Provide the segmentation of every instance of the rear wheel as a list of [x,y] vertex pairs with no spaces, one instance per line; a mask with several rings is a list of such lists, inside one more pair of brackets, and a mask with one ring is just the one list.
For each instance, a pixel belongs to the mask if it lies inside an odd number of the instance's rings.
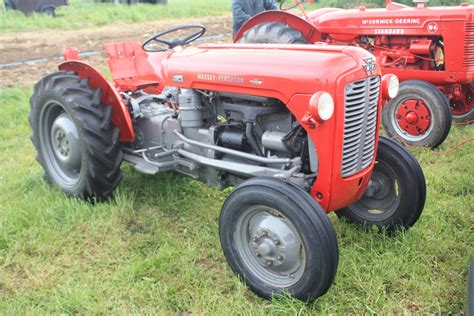
[[449,103],[444,95],[434,86],[426,82],[414,80],[402,82],[398,95],[384,106],[383,111],[383,126],[388,135],[412,146],[434,148],[440,145],[444,141],[448,134],[451,127],[451,115]]
[[119,141],[119,131],[112,122],[112,108],[101,103],[100,98],[101,94],[100,90],[93,90],[88,86],[87,81],[81,79],[73,73],[59,72],[45,77],[36,84],[34,93],[30,100],[31,110],[29,117],[29,121],[32,128],[32,141],[37,151],[37,159],[44,169],[46,179],[57,185],[68,195],[86,198],[94,197],[105,198],[113,191],[120,181],[120,166],[123,155]]
[[414,225],[418,219],[424,207],[426,192],[425,179],[421,168],[416,160],[410,152],[400,145],[392,140],[382,137],[381,136],[378,147],[375,167],[368,187],[364,195],[356,203],[337,211],[337,215],[368,229],[373,226],[391,231],[401,228],[408,228]]
[[239,41],[239,43],[264,43],[287,44],[306,44],[310,43],[303,37],[302,33],[284,24],[275,22],[266,22],[261,24],[257,25],[250,29],[245,32],[243,36]]
[[232,269],[257,295],[267,298],[286,292],[301,300],[312,300],[322,295],[330,288],[336,273],[338,261],[338,250],[336,237],[330,221],[321,207],[309,194],[293,184],[286,181],[270,178],[252,178],[236,188],[226,200],[222,209],[219,222],[220,238],[224,253]]

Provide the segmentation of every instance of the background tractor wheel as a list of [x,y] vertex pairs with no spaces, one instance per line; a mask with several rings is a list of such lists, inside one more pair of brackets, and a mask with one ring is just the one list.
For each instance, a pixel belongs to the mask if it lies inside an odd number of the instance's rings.
[[243,36],[239,41],[239,43],[264,43],[287,44],[309,44],[300,32],[286,25],[281,23],[271,22],[267,22],[257,25],[250,29],[245,32]]
[[463,123],[472,122],[474,119],[474,107],[468,107],[463,104],[457,104],[453,105],[452,103],[451,107],[452,113],[452,120],[455,122],[459,123]]
[[46,15],[52,18],[56,17],[56,11],[54,6],[44,6],[46,7],[42,7],[40,11],[41,13]]
[[45,77],[35,85],[34,93],[30,100],[31,110],[29,117],[29,121],[32,128],[32,141],[37,151],[37,159],[44,169],[46,179],[57,185],[67,194],[72,196],[105,198],[113,191],[120,181],[120,166],[123,155],[119,141],[119,131],[112,122],[112,108],[101,103],[100,98],[101,94],[100,90],[92,90],[88,85],[86,80],[82,80],[73,73],[59,72]]
[[383,125],[385,130],[388,135],[412,146],[434,148],[440,145],[444,141],[448,134],[451,127],[452,120],[449,102],[443,94],[434,86],[426,82],[414,80],[402,82],[398,95],[384,106],[383,111]]
[[219,226],[221,244],[225,255],[232,269],[257,295],[267,298],[286,292],[301,300],[312,300],[324,294],[330,287],[336,274],[338,262],[338,247],[335,233],[326,214],[318,203],[306,192],[290,182],[272,178],[252,178],[239,186],[232,192],[225,202],[220,215]]
[[355,203],[338,211],[337,215],[346,219],[350,222],[368,228],[374,225],[381,229],[393,231],[399,228],[407,229],[415,224],[423,210],[426,196],[426,188],[425,179],[422,170],[417,161],[409,151],[395,141],[381,137],[379,143],[377,152],[376,163],[369,185],[364,195]]

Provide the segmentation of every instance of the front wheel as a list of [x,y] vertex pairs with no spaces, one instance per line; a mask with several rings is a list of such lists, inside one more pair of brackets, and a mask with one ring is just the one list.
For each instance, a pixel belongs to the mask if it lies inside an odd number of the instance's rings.
[[425,179],[422,170],[417,161],[411,153],[393,140],[381,137],[379,142],[374,170],[365,194],[356,203],[337,211],[337,215],[346,219],[350,222],[368,228],[373,226],[390,231],[400,228],[405,229],[413,226],[420,216],[424,206],[426,194],[426,188]]
[[426,82],[415,80],[402,82],[398,95],[384,106],[382,119],[384,128],[387,134],[391,137],[399,140],[412,146],[434,148],[440,145],[446,138],[451,128],[451,115],[449,102],[445,96],[434,86]]
[[219,222],[220,239],[224,254],[232,269],[257,295],[266,298],[286,292],[299,299],[307,301],[312,300],[322,295],[330,288],[336,273],[338,262],[338,248],[335,233],[327,216],[319,204],[306,192],[289,182],[272,178],[252,178],[236,188],[226,200],[222,209]]

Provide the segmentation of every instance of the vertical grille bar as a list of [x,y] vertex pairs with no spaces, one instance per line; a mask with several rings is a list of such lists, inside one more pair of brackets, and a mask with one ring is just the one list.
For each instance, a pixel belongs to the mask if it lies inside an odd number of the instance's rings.
[[346,85],[345,89],[344,112],[344,132],[343,149],[341,171],[343,178],[348,177],[368,167],[372,162],[374,158],[375,140],[377,120],[377,108],[379,99],[380,85],[380,76],[375,76],[352,82]]
[[467,68],[469,68],[474,67],[474,23],[472,22],[468,22],[467,21],[465,30],[464,49],[464,55],[463,66]]

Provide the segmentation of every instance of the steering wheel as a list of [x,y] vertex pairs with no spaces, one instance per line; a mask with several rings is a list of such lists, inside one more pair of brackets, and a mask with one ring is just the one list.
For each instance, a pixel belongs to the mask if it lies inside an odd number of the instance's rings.
[[[165,51],[168,49],[172,49],[175,47],[185,45],[190,43],[201,37],[206,31],[206,28],[202,25],[186,25],[164,31],[153,36],[148,39],[143,43],[142,47],[144,51],[150,52],[154,52]],[[168,34],[183,30],[187,30],[189,29],[197,29],[197,31],[188,36],[184,38],[162,39],[162,37]],[[149,43],[156,42],[167,45],[167,47],[160,46],[156,48],[149,47]]]
[[285,11],[290,10],[296,7],[297,5],[298,7],[299,1],[297,0],[293,2],[293,3],[285,7],[284,6],[285,0],[282,0],[279,7],[281,9],[279,10]]

